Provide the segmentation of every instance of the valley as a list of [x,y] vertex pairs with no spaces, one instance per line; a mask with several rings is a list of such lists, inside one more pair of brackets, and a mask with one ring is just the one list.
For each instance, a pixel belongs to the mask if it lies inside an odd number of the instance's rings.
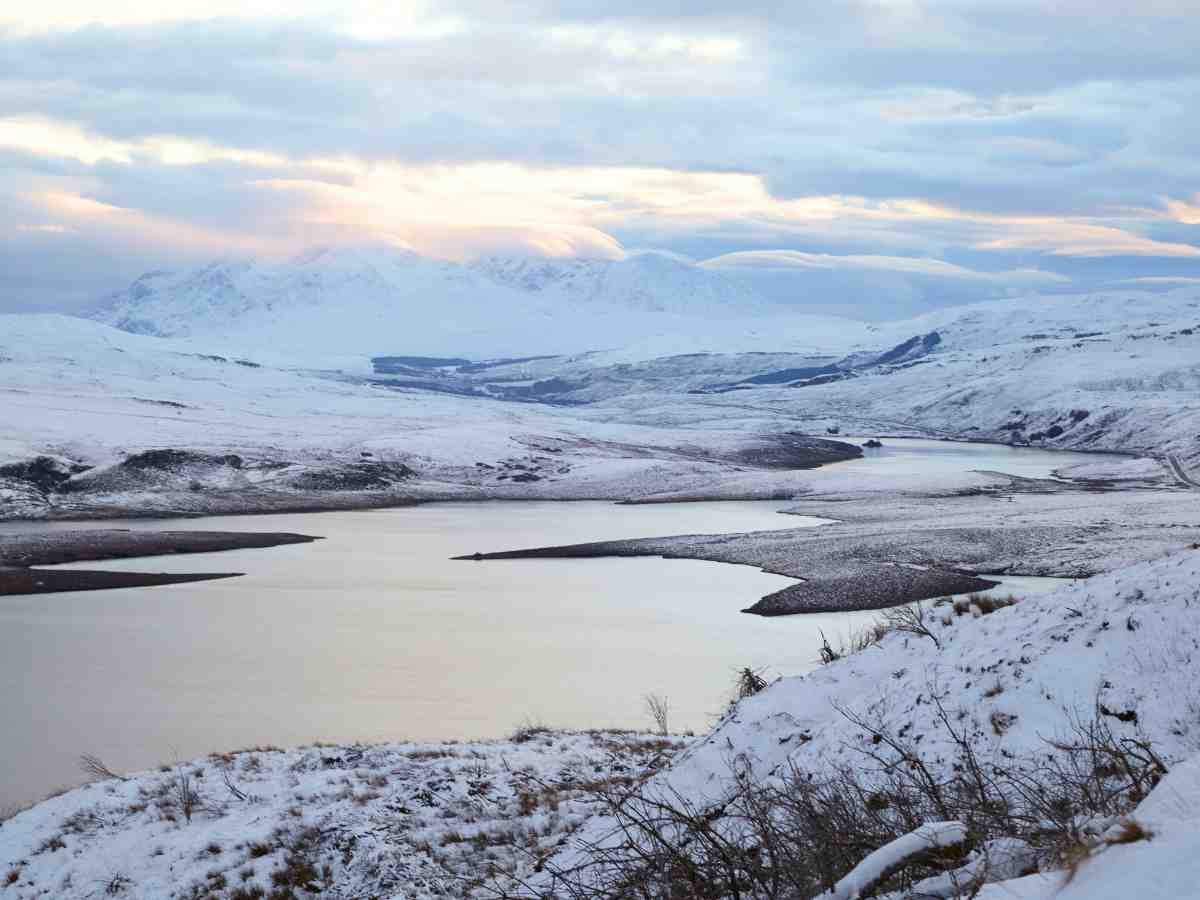
[[[588,789],[553,780],[569,813],[529,841],[536,867],[499,836],[542,819],[527,780],[579,767],[701,799],[730,787],[716,759],[734,752],[758,778],[806,760],[819,732],[856,740],[821,704],[865,704],[886,674],[919,695],[916,671],[948,671],[962,620],[937,613],[934,656],[880,625],[896,609],[966,609],[964,597],[1023,597],[1006,615],[1034,665],[1037,619],[1068,643],[1079,598],[1114,616],[1125,582],[1171,585],[1154,612],[1187,643],[1187,580],[1168,575],[1200,546],[1195,484],[1200,464],[1200,291],[999,299],[892,322],[850,322],[763,306],[701,268],[658,258],[627,264],[436,263],[372,250],[304,255],[292,265],[214,264],[191,273],[148,275],[91,317],[0,315],[0,413],[12,426],[0,439],[0,608],[12,692],[4,718],[32,738],[0,787],[13,804],[72,780],[76,755],[96,752],[119,771],[147,770],[72,791],[4,824],[30,885],[76,873],[93,881],[113,851],[142,885],[161,877],[158,864],[113,844],[151,834],[197,886],[215,875],[194,865],[200,833],[173,816],[158,764],[251,785],[284,855],[301,840],[343,889],[385,893],[409,882],[430,898],[480,880],[481,869],[454,849],[462,832],[516,876],[571,870],[580,839],[602,844],[613,819],[590,811]],[[249,833],[238,798],[221,802],[207,786],[204,819],[222,844]],[[1106,689],[1106,708],[1134,708],[1159,736],[1166,715],[1125,679]],[[643,694],[670,697],[673,729],[691,736],[641,737]],[[1026,753],[1041,716],[987,697]],[[730,674],[769,672],[765,697],[728,705]],[[311,773],[309,801],[293,817],[282,767]],[[318,773],[346,768],[371,789],[332,791]],[[388,828],[427,800],[445,821],[407,819],[418,839]],[[895,713],[870,704],[861,712],[917,720],[925,712],[898,698]],[[71,867],[39,848],[57,840],[76,848]],[[439,299],[418,323],[409,300],[426,290]],[[388,822],[368,852],[349,838]],[[985,628],[971,641],[1012,662]],[[691,296],[696,316],[654,298]],[[53,720],[21,698],[51,696]],[[1088,647],[1118,637],[1092,622]],[[64,817],[94,823],[58,837]],[[255,749],[201,760],[214,746]],[[819,702],[793,697],[820,683]]]

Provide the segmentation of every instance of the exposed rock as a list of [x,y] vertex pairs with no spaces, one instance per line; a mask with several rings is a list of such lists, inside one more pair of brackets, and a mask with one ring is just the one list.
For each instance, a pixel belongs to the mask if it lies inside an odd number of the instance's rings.
[[386,490],[398,483],[415,476],[416,472],[407,466],[399,463],[377,462],[360,462],[352,464],[302,472],[290,480],[289,486],[299,490],[332,491],[353,491]]
[[47,456],[39,456],[27,461],[8,465],[0,466],[0,480],[8,479],[30,485],[43,494],[47,494],[57,489],[71,478],[72,474],[79,469]]

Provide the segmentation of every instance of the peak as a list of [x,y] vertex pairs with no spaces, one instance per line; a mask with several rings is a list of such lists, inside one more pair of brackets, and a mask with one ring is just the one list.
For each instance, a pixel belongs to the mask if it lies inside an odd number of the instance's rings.
[[697,268],[696,261],[686,256],[669,251],[654,249],[630,251],[624,262],[650,267],[673,268]]
[[403,264],[423,259],[414,251],[407,246],[380,241],[359,244],[329,245],[319,246],[307,249],[290,260],[291,265],[303,267],[358,268],[386,264]]

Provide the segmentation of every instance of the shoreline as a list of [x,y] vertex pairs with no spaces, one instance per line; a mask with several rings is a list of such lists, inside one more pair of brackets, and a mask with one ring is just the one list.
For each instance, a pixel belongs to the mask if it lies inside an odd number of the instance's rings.
[[[798,582],[765,596],[741,611],[764,616],[874,610],[916,601],[992,589],[998,584],[987,575],[1086,577],[1111,567],[1102,560],[1037,559],[1056,546],[1104,545],[1113,539],[1111,524],[1098,528],[1077,519],[1053,520],[1063,497],[1099,490],[1094,483],[1057,477],[1035,479],[978,469],[996,483],[947,491],[944,487],[876,488],[854,493],[801,493],[729,483],[726,490],[632,497],[615,486],[562,497],[523,489],[515,495],[479,487],[459,492],[433,491],[422,497],[381,492],[340,492],[293,497],[255,492],[186,495],[192,509],[95,509],[83,517],[20,519],[21,530],[6,533],[0,520],[0,595],[158,585],[242,574],[177,574],[88,572],[31,574],[30,567],[57,563],[261,547],[313,540],[311,536],[245,532],[133,532],[104,529],[60,529],[49,525],[73,521],[199,519],[213,515],[304,514],[398,508],[436,503],[605,502],[621,505],[703,502],[782,502],[794,505],[779,511],[830,519],[822,529],[780,527],[751,533],[696,536],[687,534],[475,553],[454,558],[476,560],[626,556],[686,558],[751,566]],[[1018,524],[996,519],[995,501],[1018,495],[1039,495],[1036,507]],[[1136,490],[1105,484],[1106,505],[1126,506]],[[1145,557],[1147,545],[1168,549],[1170,534],[1148,536],[1133,552]],[[933,437],[920,440],[1011,448],[997,442]],[[157,497],[168,502],[183,497],[171,492]],[[22,553],[21,546],[38,548],[36,554]],[[951,513],[955,521],[942,521],[944,513]]]
[[0,533],[0,596],[22,595],[128,587],[152,586],[236,577],[244,573],[152,573],[94,570],[58,570],[42,567],[62,564],[242,549],[256,549],[318,541],[318,536],[288,533],[188,532],[178,531],[144,532],[113,529],[94,529],[20,533]]
[[[593,484],[574,488],[565,483],[557,488],[543,480],[524,486],[416,479],[396,482],[389,490],[269,490],[258,486],[235,491],[225,490],[132,490],[140,506],[132,506],[128,496],[108,504],[71,506],[45,505],[42,515],[7,515],[0,507],[0,531],[6,523],[49,523],[134,520],[198,519],[207,517],[313,513],[398,508],[434,503],[531,501],[576,502],[611,502],[622,506],[678,502],[741,502],[767,500],[799,500],[803,497],[787,487],[734,488],[709,494],[700,488],[679,488],[666,493],[635,494],[620,482]],[[926,432],[903,435],[866,433],[847,436],[779,433],[764,445],[737,451],[722,461],[741,465],[762,474],[827,470],[841,463],[865,458],[861,442],[873,437],[883,440],[912,440],[1002,448],[1018,451],[1160,459],[1150,448],[1141,451],[1023,445],[969,437],[952,437]],[[843,452],[843,458],[827,458],[830,451],[788,444],[800,438],[821,443],[842,444],[858,453]],[[1051,472],[1047,477],[1077,483]],[[85,496],[69,492],[63,498]],[[164,503],[158,509],[147,504]]]
[[795,579],[797,583],[767,595],[740,612],[770,617],[812,613],[836,613],[880,610],[916,601],[989,590],[1001,584],[954,568],[931,566],[919,568],[888,562],[865,569],[852,569],[850,575],[834,576],[826,570],[820,560],[804,559],[767,566],[753,559],[703,548],[727,542],[723,539],[777,536],[784,532],[799,538],[798,532],[818,529],[781,529],[774,531],[748,533],[741,535],[685,536],[594,542],[455,556],[456,561],[482,562],[521,559],[570,559],[632,557],[658,557],[664,559],[691,559],[759,567],[764,573]]

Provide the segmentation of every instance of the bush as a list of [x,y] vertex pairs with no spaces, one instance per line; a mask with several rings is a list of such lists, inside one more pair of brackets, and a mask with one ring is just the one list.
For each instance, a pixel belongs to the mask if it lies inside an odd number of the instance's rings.
[[794,767],[763,781],[735,769],[728,780],[729,790],[719,801],[704,804],[652,784],[641,788],[605,787],[595,797],[612,826],[605,838],[584,847],[580,862],[545,865],[551,882],[535,889],[572,900],[623,900],[627,898],[694,898],[698,900],[811,898],[830,890],[868,854],[935,821],[960,823],[965,840],[907,855],[894,869],[883,872],[869,894],[906,890],[929,878],[968,896],[983,883],[1039,869],[1059,868],[1079,858],[1079,848],[1098,847],[1114,821],[1138,803],[1167,770],[1147,741],[1114,737],[1101,716],[1073,723],[1071,740],[1052,742],[1050,752],[1019,759],[984,757],[936,700],[940,726],[957,750],[949,765],[932,767],[905,738],[843,709],[842,714],[865,732],[863,764],[813,772]]
[[761,670],[754,670],[748,667],[743,667],[738,674],[735,682],[734,697],[734,702],[757,694],[767,687],[767,681],[761,676]]

